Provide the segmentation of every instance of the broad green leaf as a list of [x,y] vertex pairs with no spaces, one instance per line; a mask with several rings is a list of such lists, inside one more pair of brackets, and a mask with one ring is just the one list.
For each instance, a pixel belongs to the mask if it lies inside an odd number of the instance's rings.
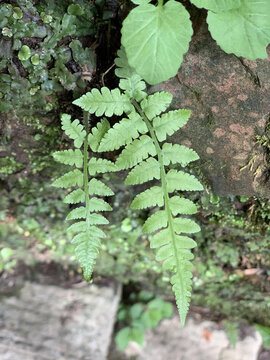
[[171,93],[165,92],[156,92],[155,94],[147,96],[147,98],[143,99],[140,104],[140,105],[147,117],[151,120],[156,116],[160,114],[166,110],[169,106],[171,103],[173,97]]
[[110,90],[106,87],[102,87],[100,92],[96,87],[72,103],[80,107],[84,110],[99,117],[105,114],[106,116],[110,117],[114,115],[121,116],[124,112],[128,113],[133,110],[133,106],[131,104],[129,98],[125,94],[121,94],[118,88]]
[[132,167],[148,157],[149,155],[154,156],[156,155],[156,151],[153,140],[147,135],[142,135],[139,139],[135,139],[132,143],[128,144],[122,152],[117,159],[116,164],[119,170],[131,168]]
[[150,84],[156,84],[169,79],[171,77],[175,76],[182,62],[183,55],[188,49],[191,38],[193,32],[189,14],[183,5],[173,0],[169,0],[164,6],[155,6],[151,4],[144,4],[137,7],[131,11],[123,23],[122,32],[122,43],[125,48],[129,63],[135,69],[138,74]]
[[126,179],[125,182],[128,185],[133,185],[140,184],[154,179],[160,179],[160,166],[159,162],[155,159],[151,157],[145,161],[141,162],[141,163],[131,170]]
[[18,54],[18,58],[22,61],[25,61],[29,59],[31,55],[31,51],[29,47],[27,45],[23,45],[20,50]]
[[163,210],[159,210],[149,217],[144,224],[142,229],[143,233],[151,233],[163,227],[166,227],[168,222],[167,215],[167,213]]
[[63,201],[64,201],[64,203],[72,204],[81,203],[85,201],[85,194],[83,190],[81,189],[76,189],[66,196]]
[[130,312],[130,315],[132,319],[137,319],[141,314],[143,310],[143,307],[141,303],[137,303],[133,305],[132,305],[129,312]]
[[156,205],[160,207],[162,206],[164,202],[163,197],[163,193],[162,188],[157,186],[154,186],[137,195],[130,205],[131,209],[141,209],[149,207],[156,206]]
[[94,178],[92,178],[89,183],[89,195],[109,196],[110,196],[114,195],[113,191],[106,185],[102,182],[101,181]]
[[61,117],[62,128],[64,132],[65,132],[67,136],[74,140],[74,146],[78,148],[80,148],[83,144],[86,133],[82,126],[77,119],[72,122],[71,121],[71,116],[68,114],[63,114]]
[[168,113],[164,114],[161,117],[157,117],[153,119],[153,126],[157,137],[159,141],[163,141],[166,139],[167,135],[171,136],[174,132],[178,130],[186,124],[189,118],[191,113],[190,110],[186,110],[183,109],[179,110],[169,111]]
[[136,327],[135,327],[131,329],[130,335],[130,339],[135,342],[141,346],[143,346],[144,342],[144,329]]
[[74,170],[69,172],[57,179],[52,183],[52,186],[62,188],[66,188],[78,185],[80,188],[83,184],[83,176],[82,172],[77,169]]
[[203,190],[203,187],[199,181],[192,175],[182,172],[184,171],[170,170],[166,175],[167,185],[169,194],[170,193],[176,191],[174,190],[187,191],[198,191]]
[[172,214],[175,216],[179,214],[189,215],[194,214],[197,212],[197,208],[195,204],[191,201],[187,199],[179,197],[180,196],[174,196],[169,199],[169,204]]
[[230,53],[253,60],[259,58],[267,58],[266,48],[270,41],[270,0],[242,0],[240,8],[220,13],[208,12],[207,20],[212,37],[216,40],[218,44],[225,52]]
[[122,329],[117,333],[115,340],[117,345],[120,350],[124,350],[128,345],[131,340],[130,333],[131,333],[131,329],[130,327],[126,327]]
[[191,162],[199,159],[198,155],[195,151],[191,149],[181,145],[168,143],[164,143],[162,147],[162,149],[163,161],[164,165],[169,165],[170,163],[174,164],[178,163],[182,165],[180,166],[185,166]]
[[75,15],[79,16],[84,14],[84,10],[77,4],[70,4],[68,7],[67,11],[69,15]]
[[95,176],[97,172],[98,173],[103,173],[117,171],[117,169],[116,165],[112,162],[108,160],[104,159],[99,159],[92,157],[89,162],[88,165],[89,173],[91,176]]
[[145,123],[137,113],[133,112],[127,117],[123,119],[118,123],[115,124],[105,135],[101,141],[98,151],[109,151],[116,150],[125,145],[131,143],[133,139],[137,138],[140,134],[144,134],[148,132],[147,127]]
[[233,9],[239,8],[241,4],[241,0],[190,0],[194,5],[200,8],[204,8],[208,10],[210,10],[214,12],[218,12],[227,11]]
[[74,165],[79,168],[81,168],[83,164],[83,156],[81,150],[77,149],[73,150],[71,149],[67,149],[69,150],[58,151],[53,153],[53,156],[55,160],[61,163],[69,165]]
[[106,118],[104,118],[95,126],[97,127],[92,128],[91,132],[88,136],[88,143],[92,151],[97,152],[101,141],[104,136],[108,131],[110,128],[110,124]]

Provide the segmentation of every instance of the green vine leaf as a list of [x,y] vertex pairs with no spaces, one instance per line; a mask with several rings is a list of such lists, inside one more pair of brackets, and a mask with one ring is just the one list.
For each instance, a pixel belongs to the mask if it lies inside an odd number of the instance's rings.
[[144,4],[140,5],[131,11],[123,23],[122,32],[122,43],[126,51],[129,63],[143,79],[144,79],[150,84],[156,84],[169,79],[171,77],[175,76],[182,62],[184,53],[188,50],[190,40],[193,32],[189,14],[183,5],[173,0],[169,0],[164,6],[155,6],[151,4]]
[[236,9],[240,7],[241,5],[241,0],[190,0],[194,5],[200,8],[204,8],[208,10],[210,10],[214,12],[218,12],[227,11],[232,9]]
[[245,57],[251,60],[259,58],[263,59],[268,57],[267,56],[266,48],[270,40],[270,0],[242,0],[240,8],[220,13],[208,12],[207,20],[212,37],[216,40],[219,46],[227,53],[234,53],[235,55]]

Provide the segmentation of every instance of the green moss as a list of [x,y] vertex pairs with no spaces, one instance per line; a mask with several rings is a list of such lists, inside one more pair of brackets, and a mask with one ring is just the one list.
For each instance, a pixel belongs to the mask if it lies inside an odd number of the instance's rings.
[[6,156],[8,157],[1,158],[0,161],[0,179],[4,180],[6,178],[10,175],[20,171],[24,168],[24,165],[22,163],[18,162],[11,156]]

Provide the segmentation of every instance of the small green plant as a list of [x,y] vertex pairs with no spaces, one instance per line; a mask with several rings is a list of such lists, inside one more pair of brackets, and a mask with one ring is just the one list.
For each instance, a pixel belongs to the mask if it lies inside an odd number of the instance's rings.
[[124,323],[126,326],[121,329],[117,334],[115,340],[117,345],[120,350],[124,350],[132,340],[142,346],[144,345],[144,336],[145,330],[156,328],[162,319],[171,317],[173,313],[173,307],[171,303],[165,301],[159,297],[154,297],[149,291],[142,291],[136,296],[133,292],[130,296],[130,300],[134,303],[131,305],[120,304],[119,310],[117,318],[120,323]]
[[123,149],[116,161],[117,170],[133,169],[128,173],[125,181],[126,185],[136,185],[155,180],[160,182],[156,185],[150,186],[148,189],[136,196],[131,205],[132,209],[162,208],[149,216],[143,227],[143,233],[148,234],[154,234],[150,236],[151,247],[158,249],[156,256],[157,261],[163,261],[163,268],[174,272],[171,281],[176,298],[182,325],[184,324],[189,305],[191,290],[192,265],[190,261],[193,257],[191,250],[197,245],[194,240],[184,234],[191,234],[199,231],[200,227],[192,219],[177,216],[196,214],[197,208],[193,202],[179,195],[171,195],[178,191],[200,191],[204,188],[194,176],[175,169],[168,170],[167,167],[171,164],[177,164],[182,167],[199,158],[196,152],[184,146],[163,141],[186,124],[190,115],[190,110],[176,110],[165,113],[172,100],[172,94],[165,92],[160,92],[150,95],[143,91],[146,86],[142,80],[128,64],[125,53],[122,48],[118,53],[116,74],[120,79],[119,88],[110,90],[104,86],[101,91],[94,89],[73,102],[96,117],[128,114],[118,123],[108,130],[108,121],[103,119],[98,127],[92,130],[95,143],[95,150],[102,152]]
[[[134,8],[123,22],[122,33],[122,43],[126,51],[129,63],[135,69],[138,74],[150,84],[156,84],[166,80],[175,75],[183,60],[183,55],[187,52],[193,32],[189,14],[182,4],[173,0],[169,0],[164,4],[164,0],[158,0],[157,6],[149,4],[150,0],[131,0],[138,6]],[[230,53],[250,59],[267,58],[266,48],[270,38],[270,2],[266,0],[259,1],[255,0],[190,0],[190,2],[199,8],[204,8],[208,10],[207,21],[211,35],[225,52]]]

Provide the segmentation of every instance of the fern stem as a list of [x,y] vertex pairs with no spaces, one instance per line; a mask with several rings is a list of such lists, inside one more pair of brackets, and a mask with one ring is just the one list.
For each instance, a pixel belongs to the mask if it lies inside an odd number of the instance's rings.
[[158,6],[161,7],[163,6],[163,2],[165,1],[162,0],[158,0]]
[[86,216],[86,232],[89,233],[90,229],[90,216],[89,201],[88,180],[89,180],[88,175],[88,144],[89,124],[89,113],[85,111],[84,110],[83,115],[85,128],[86,134],[84,141],[84,149],[83,168],[83,172],[84,188],[85,196]]
[[[162,152],[160,146],[153,128],[149,120],[143,111],[138,103],[133,99],[131,102],[145,122],[152,139],[154,142],[155,148],[157,153],[158,159],[160,166],[160,170],[161,184],[164,196],[164,208],[167,214],[168,218],[168,226],[170,230],[171,236],[173,240],[173,245],[175,257],[176,261],[177,273],[181,273],[181,265],[177,255],[177,250],[175,234],[173,223],[173,218],[169,203],[169,197],[166,180],[166,174],[164,165],[163,160]],[[181,285],[182,289],[184,289],[183,281],[181,275],[179,278]]]

